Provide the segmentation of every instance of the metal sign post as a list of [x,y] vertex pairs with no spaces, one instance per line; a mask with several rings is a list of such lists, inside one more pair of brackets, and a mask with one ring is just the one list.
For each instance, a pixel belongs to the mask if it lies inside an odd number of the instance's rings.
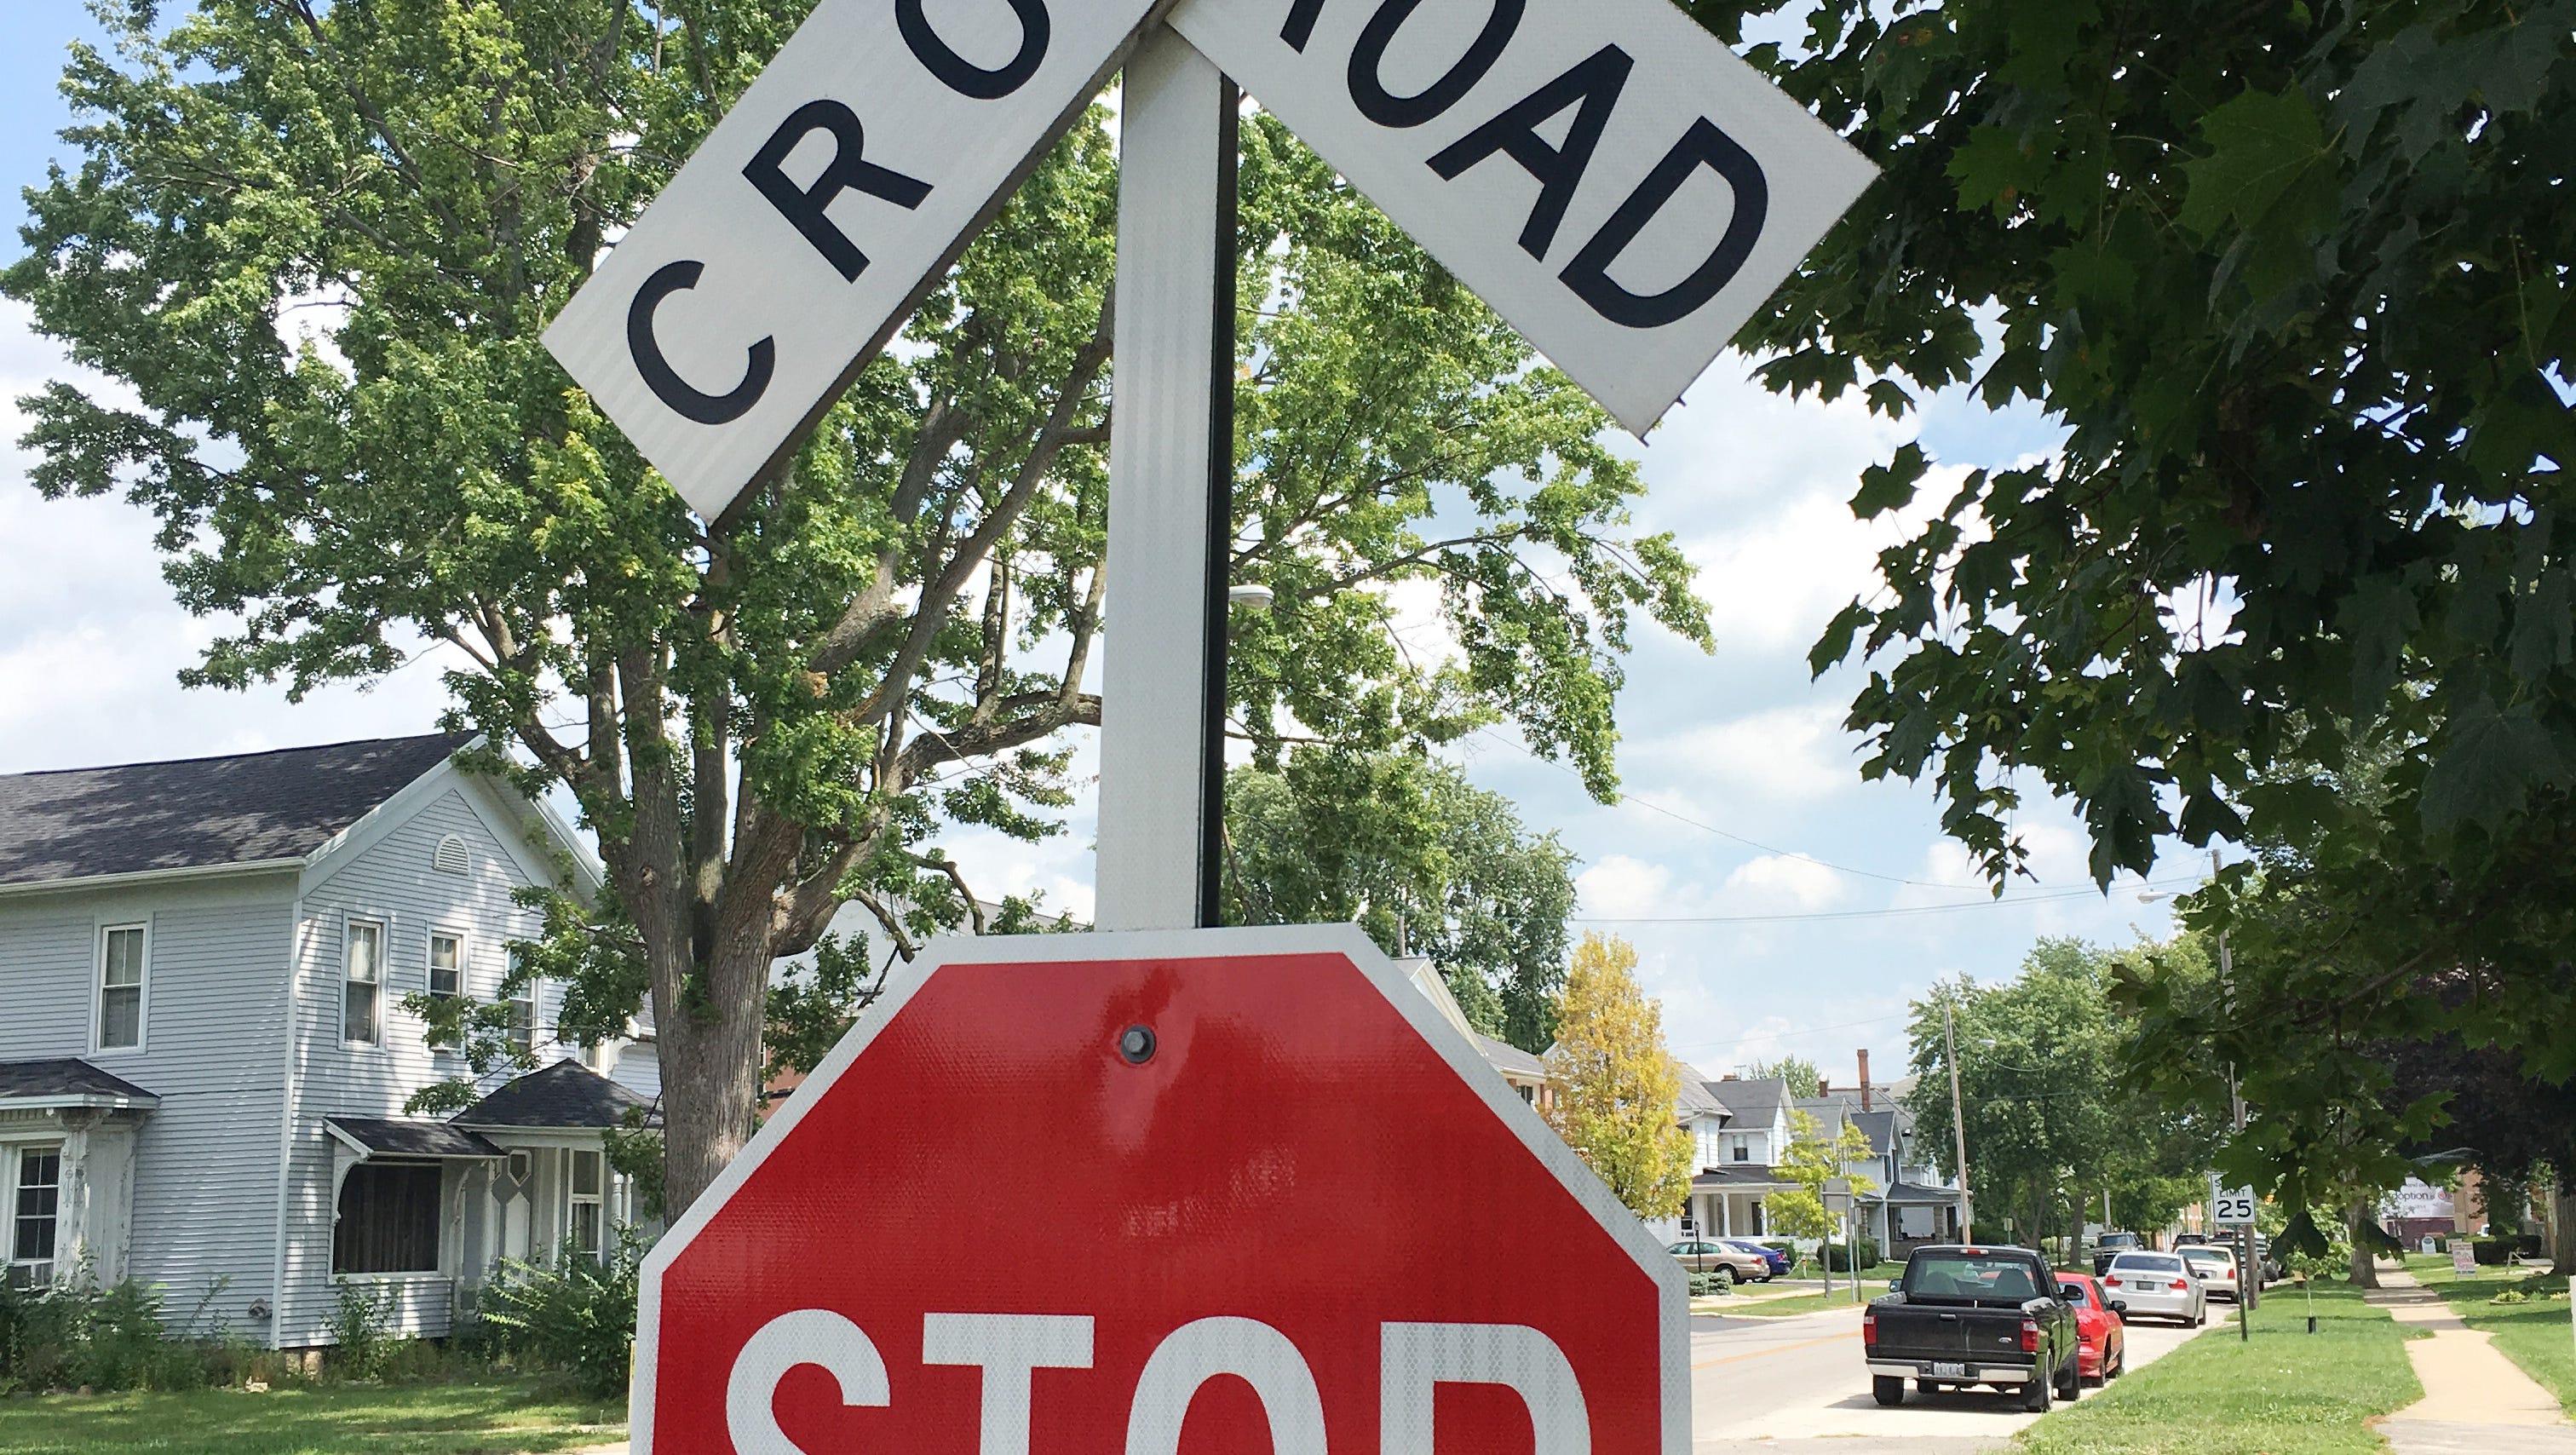
[[1116,395],[1110,457],[1108,597],[1117,625],[1105,647],[1095,921],[1100,930],[1174,929],[1220,925],[1226,575],[1231,538],[1238,93],[1216,66],[1169,28],[1157,25],[1127,63],[1122,91],[1116,298]]

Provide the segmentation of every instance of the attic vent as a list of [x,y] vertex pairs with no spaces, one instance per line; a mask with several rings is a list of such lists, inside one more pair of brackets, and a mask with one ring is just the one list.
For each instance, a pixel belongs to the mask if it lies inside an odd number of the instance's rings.
[[468,846],[461,836],[451,834],[442,839],[434,850],[432,864],[434,871],[462,876],[469,872],[470,862]]

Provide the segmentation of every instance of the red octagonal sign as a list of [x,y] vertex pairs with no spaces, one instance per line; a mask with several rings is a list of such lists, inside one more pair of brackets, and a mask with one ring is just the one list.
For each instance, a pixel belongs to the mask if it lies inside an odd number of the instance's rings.
[[637,1455],[1682,1455],[1689,1450],[1686,1283],[1676,1264],[1411,983],[1351,926],[945,942],[909,969],[646,1261],[631,1426]]

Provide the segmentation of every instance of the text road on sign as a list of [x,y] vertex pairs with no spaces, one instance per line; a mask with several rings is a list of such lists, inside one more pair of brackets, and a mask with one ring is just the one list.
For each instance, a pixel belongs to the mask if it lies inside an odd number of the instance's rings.
[[[948,265],[1117,67],[1153,0],[823,0],[548,329],[546,346],[700,514],[714,519],[802,437],[943,275]],[[1005,23],[971,26],[988,11]]]
[[1627,426],[1641,435],[1678,399],[1876,175],[1874,166],[1667,0],[1182,0],[1170,22]]
[[1032,1428],[1049,1455],[1453,1455],[1519,1448],[1540,1455],[1688,1455],[1687,1290],[1678,1266],[1411,983],[1353,926],[943,941],[892,979],[885,996],[646,1259],[631,1430],[637,1455],[799,1455],[925,1450],[1030,1455]]

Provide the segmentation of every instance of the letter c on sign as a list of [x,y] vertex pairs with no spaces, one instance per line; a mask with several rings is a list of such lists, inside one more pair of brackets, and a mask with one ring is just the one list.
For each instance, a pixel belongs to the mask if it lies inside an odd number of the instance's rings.
[[774,337],[765,337],[749,347],[745,376],[733,390],[723,396],[709,395],[683,380],[664,357],[653,328],[658,306],[669,294],[694,288],[704,270],[701,261],[680,259],[657,270],[638,291],[630,306],[626,327],[630,353],[643,380],[666,405],[688,419],[710,426],[728,424],[748,412],[764,394],[774,372],[776,348]]
[[753,1335],[735,1359],[726,1388],[727,1429],[736,1455],[807,1455],[779,1427],[773,1406],[777,1388],[787,1371],[806,1364],[820,1366],[837,1380],[845,1406],[883,1407],[891,1403],[888,1376],[880,1354],[866,1334],[847,1318],[827,1310],[804,1308],[775,1318]]
[[1044,0],[1007,0],[1022,26],[1021,47],[1012,60],[997,70],[985,70],[957,54],[937,33],[926,17],[923,0],[897,0],[895,8],[899,31],[915,56],[933,75],[957,93],[976,99],[995,100],[1008,96],[1025,84],[1043,63],[1051,40],[1051,19]]

